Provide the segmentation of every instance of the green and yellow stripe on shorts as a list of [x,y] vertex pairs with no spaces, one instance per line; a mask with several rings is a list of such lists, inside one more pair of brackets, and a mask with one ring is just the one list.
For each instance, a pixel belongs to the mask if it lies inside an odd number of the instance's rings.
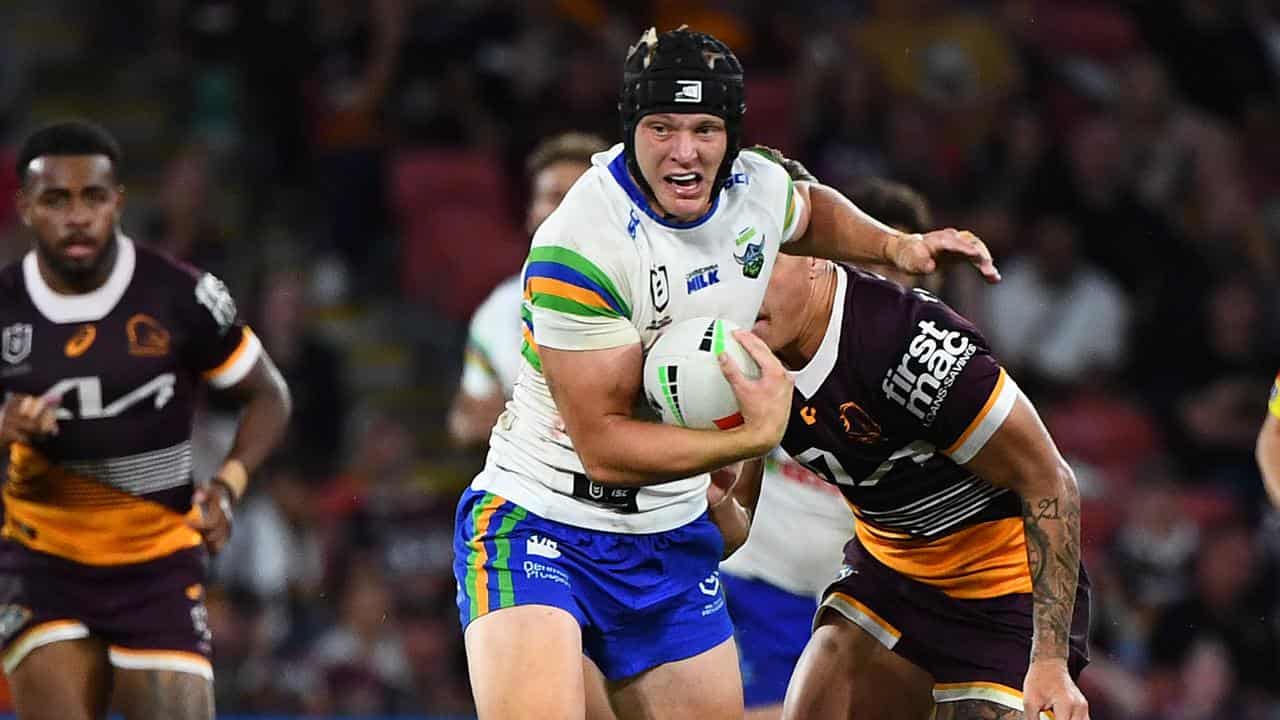
[[516,603],[510,565],[511,551],[509,538],[513,530],[528,515],[525,509],[492,493],[486,493],[474,506],[468,519],[466,573],[462,589],[467,605],[464,611],[469,621],[495,610],[510,607]]

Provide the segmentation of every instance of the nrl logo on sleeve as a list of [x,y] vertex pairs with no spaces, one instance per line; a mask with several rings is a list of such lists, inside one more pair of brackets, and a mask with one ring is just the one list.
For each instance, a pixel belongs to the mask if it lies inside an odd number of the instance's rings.
[[16,365],[26,359],[31,352],[33,329],[32,325],[28,323],[15,323],[4,328],[0,340],[0,356],[5,362]]
[[197,301],[208,310],[218,325],[221,332],[225,333],[234,321],[237,313],[236,306],[225,284],[215,276],[210,273],[206,273],[200,277],[195,289],[195,296]]

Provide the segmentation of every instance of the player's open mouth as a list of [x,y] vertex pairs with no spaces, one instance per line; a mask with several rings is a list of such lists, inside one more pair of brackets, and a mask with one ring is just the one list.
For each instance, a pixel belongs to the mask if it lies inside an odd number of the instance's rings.
[[62,245],[60,249],[65,256],[76,259],[83,259],[91,256],[97,251],[97,247],[92,241],[86,240],[72,240]]
[[672,190],[678,197],[685,198],[696,198],[699,194],[701,183],[703,178],[701,174],[694,172],[671,174],[664,177],[664,181],[671,186]]

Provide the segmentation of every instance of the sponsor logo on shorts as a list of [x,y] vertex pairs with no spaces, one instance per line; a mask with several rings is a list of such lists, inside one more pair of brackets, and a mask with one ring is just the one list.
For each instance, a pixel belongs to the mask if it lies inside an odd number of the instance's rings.
[[190,614],[193,630],[201,646],[211,643],[212,639],[212,634],[209,624],[208,612],[206,606],[201,603],[191,607]]
[[714,572],[698,584],[699,591],[704,595],[715,598],[711,602],[705,603],[701,611],[701,616],[706,617],[722,610],[725,604],[724,596],[721,591],[721,584],[718,570]]
[[700,582],[698,586],[701,593],[708,596],[715,596],[719,594],[720,590],[720,580],[718,571],[715,571],[704,580]]
[[529,560],[523,562],[523,568],[527,579],[534,580],[541,580],[559,583],[568,587],[572,587],[567,575],[562,569]]
[[554,540],[537,535],[533,535],[526,540],[526,554],[549,559],[555,559],[560,558],[562,554],[558,549],[558,543]]
[[931,320],[918,322],[919,331],[910,342],[898,365],[887,372],[882,383],[882,389],[886,396],[903,407],[927,427],[932,425],[955,380],[977,350],[977,346],[962,332],[939,327]]

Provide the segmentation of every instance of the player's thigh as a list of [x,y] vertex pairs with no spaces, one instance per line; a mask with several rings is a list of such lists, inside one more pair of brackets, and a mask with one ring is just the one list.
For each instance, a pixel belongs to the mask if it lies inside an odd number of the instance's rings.
[[1012,709],[1000,704],[978,700],[963,700],[938,704],[934,716],[935,720],[1021,720],[1025,717],[1023,711]]
[[782,716],[782,704],[776,704],[774,705],[763,706],[752,708],[747,710],[744,716],[744,720],[779,720]]
[[21,720],[94,720],[105,715],[112,677],[105,643],[96,638],[88,637],[55,642],[38,647],[26,654],[7,675],[17,716]]
[[128,720],[211,720],[214,716],[214,695],[212,681],[201,674],[169,670],[123,669],[116,667],[111,705]]
[[583,666],[586,714],[586,720],[617,720],[611,705],[604,676],[596,664],[589,658],[583,655]]
[[859,720],[928,720],[931,711],[933,682],[930,675],[884,646],[880,641],[838,613],[826,610],[821,613],[818,623],[793,674],[784,703],[782,718],[797,720],[814,717],[855,718]]
[[542,605],[523,605],[497,610],[468,623],[464,637],[471,684],[480,720],[492,718],[543,720],[577,720],[585,717],[584,671],[581,632],[577,619],[563,609]]
[[611,694],[614,708],[620,720],[738,720],[744,716],[742,687],[736,647],[733,639],[729,638],[712,648],[692,657],[660,665],[627,680],[611,683]]

